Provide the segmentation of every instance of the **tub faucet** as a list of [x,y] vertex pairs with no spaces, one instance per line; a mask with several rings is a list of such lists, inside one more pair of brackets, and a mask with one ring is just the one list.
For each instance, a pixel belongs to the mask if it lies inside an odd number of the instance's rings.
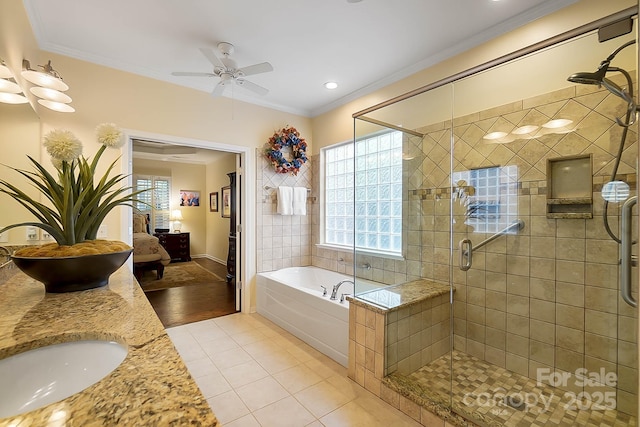
[[330,298],[330,300],[336,300],[337,298],[337,296],[338,290],[343,283],[350,283],[354,285],[355,287],[355,283],[351,280],[344,280],[342,281],[341,281],[337,284],[333,286],[332,292]]

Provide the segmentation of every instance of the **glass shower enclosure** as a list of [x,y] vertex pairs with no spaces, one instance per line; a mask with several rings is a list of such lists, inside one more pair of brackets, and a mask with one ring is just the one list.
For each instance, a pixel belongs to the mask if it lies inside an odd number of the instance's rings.
[[357,294],[366,301],[368,291],[358,283],[373,281],[391,287],[407,282],[446,284],[450,289],[444,300],[422,303],[433,309],[426,315],[403,322],[401,314],[387,320],[384,381],[434,412],[448,411],[480,425],[586,425],[636,424],[638,400],[637,307],[637,215],[636,211],[638,140],[635,102],[638,58],[635,32],[599,43],[596,30],[537,49],[504,62],[354,115],[355,158],[355,200],[367,201],[367,182],[385,182],[389,175],[368,172],[376,161],[367,150],[385,135],[398,145],[389,162],[401,163],[401,197],[388,212],[388,219],[400,219],[392,246],[398,251],[383,256],[361,248],[371,234],[388,225],[364,208],[354,216],[356,246],[354,260]]

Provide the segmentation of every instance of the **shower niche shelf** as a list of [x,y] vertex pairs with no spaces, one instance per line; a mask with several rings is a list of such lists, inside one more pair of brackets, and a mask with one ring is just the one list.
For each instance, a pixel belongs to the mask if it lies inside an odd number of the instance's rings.
[[586,219],[593,218],[593,209],[592,186],[593,181],[592,154],[556,158],[547,160],[547,218],[565,218]]

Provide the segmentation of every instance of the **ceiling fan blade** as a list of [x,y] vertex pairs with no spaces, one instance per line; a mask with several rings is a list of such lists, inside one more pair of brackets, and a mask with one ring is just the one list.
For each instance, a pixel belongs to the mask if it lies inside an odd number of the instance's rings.
[[172,72],[171,75],[176,76],[184,76],[203,77],[215,77],[216,75],[212,73],[198,72]]
[[268,72],[273,71],[273,67],[269,62],[261,63],[241,68],[238,71],[242,73],[244,76],[248,76]]
[[236,82],[238,85],[255,93],[263,96],[267,94],[268,94],[269,90],[263,87],[249,81],[242,79],[237,79]]
[[225,85],[221,80],[215,87],[211,94],[212,97],[217,97],[221,96],[224,91],[225,87]]
[[224,65],[220,59],[215,54],[212,49],[208,48],[200,48],[200,50],[205,57],[209,60],[214,67],[219,67],[224,68]]

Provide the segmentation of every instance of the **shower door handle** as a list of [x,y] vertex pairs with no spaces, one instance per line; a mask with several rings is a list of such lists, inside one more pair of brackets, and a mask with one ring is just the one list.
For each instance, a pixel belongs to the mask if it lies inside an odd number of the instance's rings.
[[[459,243],[459,249],[460,253],[459,258],[459,266],[460,270],[465,271],[469,270],[472,265],[472,251],[473,253],[472,243],[470,239],[462,239]],[[464,260],[466,256],[466,261]]]
[[620,290],[622,298],[625,302],[633,307],[637,307],[637,301],[633,298],[631,290],[631,282],[632,276],[631,272],[632,262],[632,247],[633,243],[632,232],[633,227],[632,222],[632,211],[633,207],[637,202],[637,195],[628,199],[624,204],[622,208],[621,252],[621,281]]

